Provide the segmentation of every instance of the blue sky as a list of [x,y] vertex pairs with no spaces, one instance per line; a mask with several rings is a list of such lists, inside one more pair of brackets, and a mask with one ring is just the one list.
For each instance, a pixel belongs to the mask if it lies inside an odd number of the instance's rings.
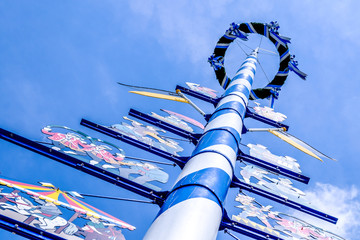
[[[327,160],[323,163],[309,157],[276,139],[259,133],[246,134],[243,138],[244,143],[263,143],[275,154],[293,156],[302,165],[303,174],[312,177],[308,186],[297,185],[312,198],[314,205],[332,212],[340,219],[336,229],[331,228],[349,239],[356,239],[360,232],[360,225],[357,221],[360,215],[359,174],[360,164],[357,157],[360,153],[359,142],[359,74],[356,66],[360,50],[357,10],[360,4],[356,1],[300,1],[294,2],[282,1],[203,1],[116,1],[61,1],[54,2],[24,1],[1,1],[0,6],[0,110],[0,127],[35,140],[43,140],[40,129],[49,124],[65,125],[119,145],[131,156],[139,156],[160,160],[155,156],[135,149],[79,125],[81,117],[105,124],[119,123],[130,107],[146,112],[155,111],[165,106],[170,110],[176,110],[202,121],[201,116],[188,106],[182,104],[146,99],[128,94],[127,89],[119,87],[116,81],[173,90],[176,84],[184,85],[185,81],[194,82],[221,91],[214,74],[207,61],[218,39],[232,22],[268,22],[276,20],[280,23],[280,33],[293,39],[289,49],[299,62],[299,68],[309,75],[307,81],[303,81],[294,74],[290,74],[275,107],[279,111],[287,115],[291,133],[305,140],[339,161],[333,162]],[[0,141],[1,175],[27,182],[47,181],[65,190],[124,197],[141,198],[136,195],[4,141]],[[135,232],[125,232],[126,239],[141,239],[158,211],[157,206],[87,198],[88,202],[137,227]],[[228,73],[234,72],[245,56],[239,48],[232,46],[226,59]],[[278,59],[260,55],[261,62],[271,79]],[[230,212],[236,213],[234,198],[236,190],[229,192],[227,207]],[[166,188],[170,188],[180,169],[168,169],[172,176]],[[22,239],[2,230],[0,234],[0,239]],[[214,109],[210,106],[199,102],[200,106],[209,113]],[[185,155],[191,154],[191,145],[185,145]],[[258,67],[257,78],[264,80],[264,76]],[[220,233],[218,239],[231,239],[231,237]],[[282,211],[292,212],[289,209],[279,206]]]

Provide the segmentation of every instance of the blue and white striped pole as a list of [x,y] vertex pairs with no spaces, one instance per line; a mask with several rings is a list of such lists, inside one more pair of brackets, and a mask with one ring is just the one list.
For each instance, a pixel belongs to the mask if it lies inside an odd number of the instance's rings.
[[223,213],[223,205],[233,176],[242,133],[243,123],[250,92],[256,69],[257,55],[256,49],[243,63],[230,84],[227,88],[221,100],[218,104],[204,131],[203,135],[195,149],[191,157],[180,174],[174,186],[160,210],[156,218],[143,239],[147,240],[212,240],[216,239]]

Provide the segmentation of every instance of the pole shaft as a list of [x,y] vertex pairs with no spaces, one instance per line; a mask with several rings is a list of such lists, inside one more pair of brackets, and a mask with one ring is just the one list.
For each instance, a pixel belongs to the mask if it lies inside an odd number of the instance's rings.
[[224,96],[218,104],[204,131],[204,134],[192,154],[192,156],[183,169],[154,221],[145,236],[144,240],[212,240],[216,239],[218,231],[222,218],[224,201],[231,183],[234,172],[237,155],[241,138],[243,123],[249,96],[256,69],[257,51],[254,51],[243,63],[230,84],[225,91]]

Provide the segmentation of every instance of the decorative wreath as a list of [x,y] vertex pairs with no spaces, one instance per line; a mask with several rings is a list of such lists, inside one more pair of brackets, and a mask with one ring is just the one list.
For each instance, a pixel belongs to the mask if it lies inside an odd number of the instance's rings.
[[282,86],[285,82],[290,70],[294,71],[300,77],[305,80],[307,75],[299,70],[297,67],[298,63],[294,59],[295,55],[290,55],[287,44],[290,43],[290,38],[282,36],[278,33],[279,26],[277,22],[271,22],[270,24],[256,23],[242,23],[240,24],[232,23],[229,28],[217,43],[213,53],[208,60],[211,65],[214,69],[216,77],[220,84],[225,90],[232,80],[226,75],[224,64],[224,58],[226,51],[231,43],[237,38],[239,38],[246,41],[249,33],[255,33],[260,34],[268,38],[276,47],[280,57],[280,65],[277,73],[272,81],[263,88],[253,89],[250,94],[250,100],[267,98],[271,96],[278,99],[278,93]]

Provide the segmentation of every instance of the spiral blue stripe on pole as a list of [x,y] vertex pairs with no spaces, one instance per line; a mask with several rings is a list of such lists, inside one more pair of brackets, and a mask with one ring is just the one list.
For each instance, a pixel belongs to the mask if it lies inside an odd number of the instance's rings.
[[227,194],[234,173],[234,169],[242,133],[243,122],[254,76],[256,69],[256,63],[257,51],[254,51],[243,63],[228,87],[205,128],[204,133],[189,160],[178,177],[173,188],[168,195],[157,216],[147,233],[144,239],[149,240],[196,240],[200,239],[205,240],[215,240],[221,222],[223,211],[223,204]]

